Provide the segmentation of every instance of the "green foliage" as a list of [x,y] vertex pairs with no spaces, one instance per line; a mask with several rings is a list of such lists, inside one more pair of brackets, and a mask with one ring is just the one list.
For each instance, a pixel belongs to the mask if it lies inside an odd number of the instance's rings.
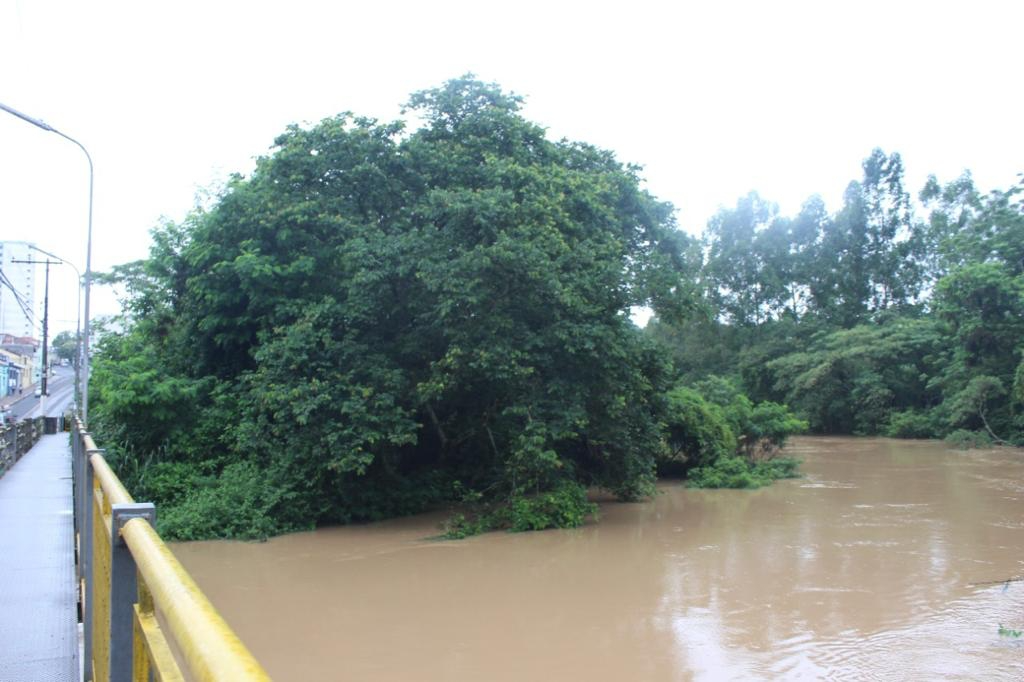
[[489,523],[489,518],[481,515],[469,518],[464,514],[460,512],[453,514],[446,519],[442,525],[442,530],[441,537],[445,539],[454,540],[464,539],[476,535],[493,530],[493,528]]
[[204,390],[210,383],[173,373],[153,346],[148,344],[138,329],[126,333],[105,335],[99,346],[91,379],[91,410],[101,416],[95,428],[96,434],[104,443],[125,444],[137,451],[152,453],[168,446],[175,447],[189,440],[189,432],[200,402],[206,397]]
[[883,435],[895,438],[922,439],[933,438],[942,433],[943,427],[940,419],[933,410],[919,410],[912,409],[901,412],[895,412],[890,415],[888,424]]
[[[814,196],[791,218],[754,192],[713,217],[700,244],[676,229],[672,207],[644,192],[638,170],[587,144],[548,140],[541,127],[521,117],[522,98],[467,76],[412,95],[407,106],[422,128],[342,114],[308,128],[289,126],[249,177],[235,176],[214,199],[180,223],[157,227],[149,259],[117,267],[107,277],[128,292],[124,316],[99,341],[92,379],[91,425],[130,484],[154,496],[180,537],[211,535],[259,536],[284,529],[410,513],[478,490],[480,513],[452,524],[452,532],[575,524],[587,514],[578,491],[596,485],[630,501],[651,494],[656,470],[722,484],[754,485],[781,472],[762,470],[790,435],[801,431],[974,439],[1024,444],[1024,183],[983,196],[967,174],[943,187],[932,177],[920,197],[930,212],[926,222],[913,217],[900,156],[872,150],[834,215]],[[644,332],[629,322],[629,311],[650,306],[657,316]],[[228,521],[216,493],[229,497],[247,522]]]
[[582,526],[588,517],[595,516],[598,511],[597,505],[589,501],[585,487],[571,482],[563,482],[549,491],[531,495],[517,495],[505,502],[494,506],[481,508],[469,518],[462,512],[456,513],[447,519],[443,527],[443,537],[450,539],[460,539],[488,531],[501,529],[513,532],[520,532],[553,528],[570,528]]
[[804,432],[808,429],[808,422],[798,418],[784,405],[769,401],[758,403],[753,409],[747,425],[743,432],[743,445],[749,457],[758,458],[768,457],[783,447],[791,435]]
[[659,472],[665,475],[687,475],[688,485],[699,487],[755,488],[770,484],[771,480],[795,476],[799,462],[790,458],[774,458],[789,436],[806,429],[807,424],[793,415],[786,406],[770,402],[763,402],[755,405],[728,379],[712,376],[696,384],[696,388],[678,387],[669,392],[666,419],[667,444],[659,461]]
[[765,401],[755,404],[742,392],[735,382],[717,376],[710,376],[696,383],[695,387],[707,401],[720,407],[731,430],[736,436],[739,447],[748,458],[768,458],[784,446],[790,435],[807,431],[808,423],[798,418],[784,405],[770,401]]
[[[1012,399],[1017,407],[1024,407],[1024,357],[1016,368],[1014,377],[1012,393]],[[1024,356],[1024,347],[1017,353]]]
[[768,460],[756,461],[740,456],[722,457],[711,464],[695,468],[690,472],[686,485],[693,488],[718,488],[753,489],[770,485],[774,480],[799,477],[798,469],[800,461],[793,458],[777,458]]
[[986,262],[959,266],[939,281],[936,290],[936,313],[945,324],[950,337],[951,352],[947,363],[933,380],[945,395],[944,407],[950,427],[983,428],[994,440],[1024,440],[1024,430],[1016,417],[1014,399],[1006,399],[1015,382],[1018,365],[1017,349],[1024,334],[1024,275],[1013,275],[1012,270],[999,263]]
[[[138,468],[136,476],[131,476],[128,480],[134,493],[141,499],[157,499],[173,507],[184,501],[189,495],[204,486],[208,486],[215,477],[209,466],[200,467],[193,464],[179,461],[156,461],[143,468]],[[122,472],[127,468],[122,460],[118,467]]]
[[587,517],[597,513],[597,506],[587,500],[586,489],[577,484],[567,483],[553,490],[529,497],[523,496],[514,498],[504,512],[507,516],[505,520],[510,531],[518,532],[551,528],[568,528],[581,526]]
[[[942,437],[956,429],[983,430],[996,442],[1024,443],[1024,379],[1020,341],[1024,333],[1024,179],[1007,191],[978,192],[969,173],[944,186],[931,177],[920,197],[929,212],[926,222],[915,218],[904,184],[900,155],[875,150],[863,161],[861,178],[849,184],[840,211],[830,215],[819,197],[810,198],[795,217],[780,216],[773,203],[751,192],[730,208],[721,210],[709,221],[703,240],[705,260],[700,276],[712,314],[681,323],[659,319],[649,326],[648,335],[664,345],[686,385],[701,386],[711,375],[736,376],[736,391],[756,402],[785,403],[817,433],[884,434],[902,437]],[[714,398],[704,385],[705,396],[724,409],[731,429],[745,443],[742,406]]]
[[677,387],[668,393],[665,421],[666,426],[667,448],[659,465],[662,474],[683,473],[692,468],[706,465],[733,454],[737,446],[736,437],[730,427],[724,410],[719,406],[708,402],[696,390],[685,387]]
[[935,324],[927,320],[892,318],[883,324],[868,325],[816,335],[805,349],[796,351],[769,362],[767,366],[775,378],[775,387],[809,424],[811,430],[820,433],[854,433],[872,435],[883,432],[892,413],[919,407],[937,401],[939,397],[927,380],[935,371],[934,362],[941,352],[941,335]]
[[77,353],[78,343],[76,334],[68,331],[62,331],[52,339],[51,344],[54,352],[59,359],[74,362]]
[[650,320],[643,333],[662,348],[662,352],[671,360],[679,380],[688,386],[710,375],[726,375],[734,369],[737,330],[709,318],[707,314],[693,316],[679,323],[672,323],[656,318]]
[[784,265],[776,260],[772,249],[777,208],[753,192],[738,201],[734,209],[721,209],[709,222],[705,234],[709,255],[705,273],[713,284],[709,294],[718,310],[737,326],[758,325],[780,299],[785,300],[784,293],[777,288],[784,276],[775,269]]
[[308,529],[310,524],[301,524],[278,511],[277,507],[285,505],[292,492],[275,486],[255,463],[241,461],[227,465],[219,476],[200,479],[199,484],[180,497],[171,497],[169,503],[161,506],[161,512],[158,518],[158,530],[165,539],[188,540],[219,538],[264,539],[271,535],[293,530]]
[[[670,368],[652,341],[629,321],[630,308],[650,305],[665,320],[680,320],[695,309],[700,249],[675,226],[672,207],[645,193],[636,169],[587,144],[547,140],[543,129],[521,117],[519,98],[467,76],[412,96],[407,106],[424,124],[417,130],[343,113],[307,129],[291,125],[249,177],[235,176],[216,199],[181,223],[157,228],[150,259],[117,268],[111,275],[129,294],[124,321],[99,344],[91,416],[106,442],[118,443],[145,481],[145,470],[162,462],[191,464],[216,479],[185,499],[166,486],[153,488],[183,510],[168,513],[175,531],[192,536],[220,533],[189,515],[214,504],[212,493],[234,485],[259,532],[406,513],[446,499],[455,483],[483,492],[488,501],[517,500],[523,526],[576,523],[571,504],[540,502],[566,484],[600,486],[630,500],[651,492]],[[257,505],[248,471],[261,471],[267,485],[288,500]]]
[[708,221],[704,237],[708,256],[701,276],[720,321],[758,337],[761,326],[782,320],[816,319],[843,328],[853,327],[884,311],[910,309],[924,287],[926,239],[922,227],[912,220],[910,199],[903,185],[903,165],[899,154],[888,155],[876,148],[862,164],[862,179],[847,186],[842,210],[829,217],[819,196],[810,198],[795,218],[780,217],[776,206],[753,192],[741,198],[733,209],[722,209]]
[[1024,631],[1005,627],[1001,624],[999,624],[998,631],[999,636],[1003,637],[1012,638],[1020,638],[1024,635]]
[[958,449],[974,449],[991,447],[992,443],[992,438],[985,431],[972,431],[964,429],[957,429],[948,434],[944,441],[951,446]]

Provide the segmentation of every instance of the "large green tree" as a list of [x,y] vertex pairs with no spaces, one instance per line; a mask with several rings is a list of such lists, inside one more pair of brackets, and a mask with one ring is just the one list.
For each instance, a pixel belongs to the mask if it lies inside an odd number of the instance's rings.
[[78,345],[76,334],[69,331],[61,331],[52,339],[51,346],[56,356],[62,360],[74,361]]
[[[285,527],[407,511],[453,490],[475,490],[496,503],[566,486],[597,483],[629,499],[649,492],[660,438],[659,417],[667,376],[665,362],[629,319],[631,307],[652,306],[664,319],[678,319],[694,305],[689,241],[674,225],[672,207],[643,192],[637,170],[590,145],[552,140],[520,114],[521,99],[467,76],[412,96],[407,108],[424,122],[417,131],[344,113],[308,129],[291,126],[249,177],[236,177],[213,207],[159,233],[152,259],[121,271],[135,289],[136,324],[109,344],[110,352],[98,362],[96,420],[111,425],[133,447],[159,452],[165,461],[252,462],[283,491],[276,506],[260,510]],[[164,425],[165,448],[142,436],[129,409],[153,385],[176,401],[202,400],[184,434],[177,418]],[[152,381],[127,386],[140,371],[153,371]],[[248,473],[232,470],[232,480],[248,480]]]

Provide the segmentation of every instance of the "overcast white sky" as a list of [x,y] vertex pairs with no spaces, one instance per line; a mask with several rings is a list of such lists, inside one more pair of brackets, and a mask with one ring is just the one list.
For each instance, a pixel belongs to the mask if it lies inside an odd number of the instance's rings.
[[[178,220],[192,207],[196,193],[235,172],[247,172],[289,122],[310,123],[345,110],[392,120],[409,94],[469,71],[527,97],[526,116],[548,128],[550,135],[586,141],[615,151],[622,162],[642,163],[649,190],[678,207],[680,225],[696,234],[717,208],[754,188],[790,214],[812,193],[820,193],[834,211],[847,182],[859,176],[861,160],[876,146],[903,154],[909,187],[915,194],[930,172],[947,181],[969,167],[982,189],[1009,187],[1024,168],[1021,29],[1024,25],[1024,1],[950,2],[567,2],[288,2],[0,0],[0,100],[77,138],[90,150],[96,166],[93,269],[100,270],[147,255],[150,229],[164,216]],[[0,112],[0,239],[29,240],[84,267],[88,173],[83,154],[63,139]],[[68,268],[52,280],[52,318],[55,329],[74,328],[74,276]],[[114,298],[94,291],[94,314],[116,313]]]

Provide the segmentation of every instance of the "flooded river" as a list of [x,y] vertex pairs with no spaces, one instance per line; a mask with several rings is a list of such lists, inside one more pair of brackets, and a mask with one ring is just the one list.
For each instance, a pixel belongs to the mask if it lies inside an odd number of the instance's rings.
[[265,543],[206,542],[175,545],[173,550],[276,680],[508,680],[847,679],[851,680],[1024,679],[1024,640],[999,634],[999,624],[1024,631],[1024,582],[980,584],[1024,575],[1024,450],[953,451],[938,443],[869,439],[799,438],[786,450],[803,459],[805,477],[756,491],[698,491],[666,483],[652,502],[636,504],[602,504],[600,521],[576,530],[518,534],[494,533],[461,541],[433,542],[441,516],[430,515],[359,527],[335,528],[280,537]]

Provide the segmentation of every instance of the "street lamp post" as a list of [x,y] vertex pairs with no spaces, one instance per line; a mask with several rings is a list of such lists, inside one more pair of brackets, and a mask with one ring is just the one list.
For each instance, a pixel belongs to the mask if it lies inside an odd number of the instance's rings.
[[82,396],[81,413],[83,425],[88,425],[88,392],[90,369],[89,347],[90,343],[90,301],[91,279],[91,256],[93,201],[94,172],[92,158],[88,151],[80,142],[40,120],[22,113],[0,102],[0,109],[46,131],[54,133],[68,140],[80,148],[87,158],[89,169],[89,199],[86,256],[84,308],[84,329],[83,340],[84,370],[82,380]]
[[82,360],[81,306],[82,274],[75,265],[69,261],[30,243],[29,248],[30,248],[71,267],[76,272],[78,285],[76,288],[78,293],[78,300],[76,306],[76,339],[77,347],[74,367],[75,377],[75,399],[76,411],[80,410],[81,398],[80,367]]

